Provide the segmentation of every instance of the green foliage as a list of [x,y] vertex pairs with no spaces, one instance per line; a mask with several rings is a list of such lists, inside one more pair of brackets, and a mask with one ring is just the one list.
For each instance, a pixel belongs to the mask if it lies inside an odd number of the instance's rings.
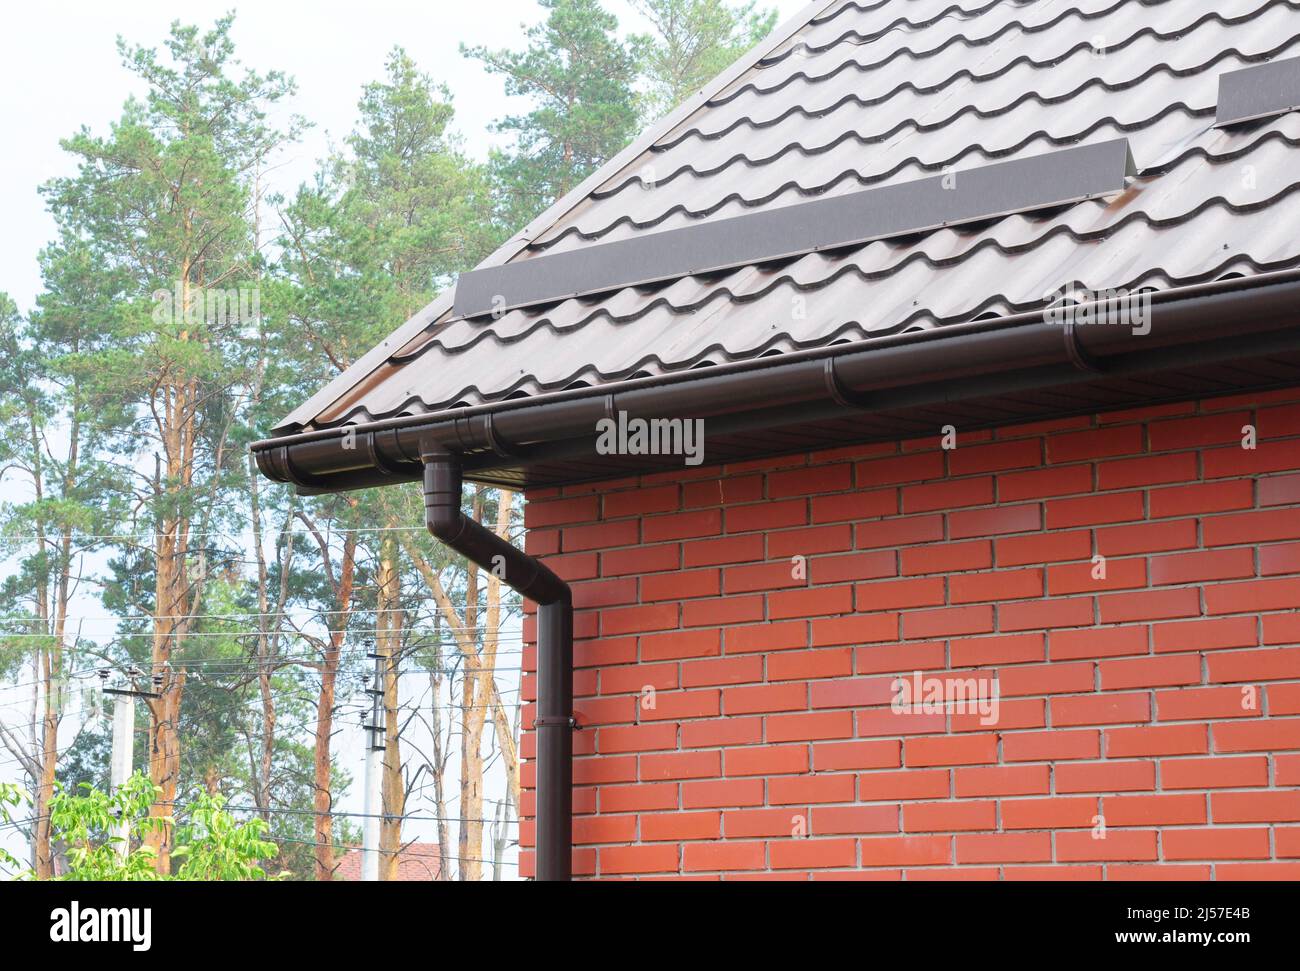
[[504,76],[507,94],[528,97],[534,105],[528,113],[504,117],[495,128],[515,137],[514,150],[493,154],[492,166],[500,218],[513,233],[577,185],[598,166],[621,150],[636,132],[637,116],[634,93],[635,59],[617,35],[617,20],[596,0],[538,0],[548,14],[545,22],[524,29],[527,47],[520,51],[462,47],[463,54],[480,61],[488,72]]
[[[147,814],[158,793],[155,786],[139,772],[110,795],[84,782],[73,792],[58,790],[49,807],[55,839],[65,844],[68,868],[61,880],[125,881],[184,880],[190,881],[279,879],[283,874],[268,878],[261,861],[276,856],[277,844],[264,838],[268,827],[262,819],[239,821],[224,809],[223,796],[201,793],[186,806],[177,827],[177,845],[172,855],[180,864],[173,875],[156,874],[154,852],[140,841],[149,832],[172,820]],[[16,787],[0,783],[0,820],[12,821],[11,808],[20,805],[21,797]],[[128,852],[122,853],[122,839],[113,832],[123,819],[127,825]],[[22,866],[17,860],[0,850],[0,865]],[[30,870],[22,875],[31,879]]]
[[776,24],[776,10],[756,10],[754,1],[733,6],[724,0],[630,0],[633,7],[650,21],[654,32],[634,36],[631,41],[644,84],[640,105],[643,122],[648,123],[668,113],[691,96],[769,33]]

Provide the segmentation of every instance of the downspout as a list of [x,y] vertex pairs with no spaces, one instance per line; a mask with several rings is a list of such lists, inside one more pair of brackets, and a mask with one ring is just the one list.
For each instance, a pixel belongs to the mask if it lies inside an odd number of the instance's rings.
[[537,739],[536,819],[536,879],[544,881],[571,880],[572,822],[572,729],[573,611],[570,587],[547,567],[461,512],[462,470],[458,456],[432,443],[421,444],[426,525],[433,537],[501,579],[515,591],[537,603],[537,710],[534,722]]

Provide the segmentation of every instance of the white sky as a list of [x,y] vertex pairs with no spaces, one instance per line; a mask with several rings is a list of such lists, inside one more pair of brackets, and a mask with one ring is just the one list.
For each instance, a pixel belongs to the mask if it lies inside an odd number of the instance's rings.
[[[0,131],[6,136],[0,156],[0,286],[26,311],[41,288],[36,256],[56,231],[36,187],[53,177],[74,173],[75,165],[57,143],[83,126],[104,134],[130,94],[141,93],[120,63],[114,40],[120,34],[132,43],[161,47],[173,18],[205,26],[232,8],[238,12],[233,33],[238,59],[257,71],[280,69],[295,78],[299,92],[286,107],[314,124],[270,178],[271,190],[289,195],[315,172],[316,161],[353,129],[362,85],[382,77],[384,60],[394,44],[401,43],[424,71],[449,84],[455,95],[456,125],[472,155],[483,159],[496,138],[487,128],[493,120],[524,106],[505,97],[502,81],[459,54],[459,44],[522,47],[520,23],[540,20],[541,10],[533,0],[481,0],[477,3],[315,0],[274,0],[240,5],[229,0],[188,0],[184,3],[137,0],[128,4],[60,1],[8,5],[0,70]],[[353,711],[341,716],[343,732],[336,738],[336,758],[353,772],[354,784],[340,809],[360,812],[363,741]],[[100,605],[89,596],[80,599],[85,634],[107,639],[114,628]],[[0,684],[0,716],[13,725],[30,688]],[[626,32],[645,28],[623,0],[605,0]],[[803,0],[763,0],[785,19],[803,7]],[[19,780],[8,753],[0,749],[0,781]],[[405,826],[404,838],[432,839],[432,823]],[[499,679],[504,699],[517,700],[517,678],[507,674]],[[0,845],[25,858],[12,830],[0,830]],[[414,676],[407,683],[411,704],[424,692],[424,677]],[[82,719],[65,720],[63,744],[69,742]],[[498,799],[502,793],[500,779],[489,781],[485,795]],[[448,798],[455,796],[456,759],[448,771]],[[425,804],[410,807],[413,814],[432,815],[432,808]],[[502,658],[502,666],[518,664],[516,654]],[[68,709],[79,712],[83,702],[74,698]],[[427,751],[427,732],[415,742]],[[503,646],[506,651],[518,651],[518,640]],[[458,814],[453,801],[447,815]]]

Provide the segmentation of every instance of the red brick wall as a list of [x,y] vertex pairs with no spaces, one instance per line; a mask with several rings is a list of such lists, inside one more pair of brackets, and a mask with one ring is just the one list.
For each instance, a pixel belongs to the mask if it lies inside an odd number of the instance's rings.
[[[573,583],[576,603],[575,874],[604,877],[685,875],[712,878],[1300,878],[1300,440],[1300,390],[959,434],[956,450],[943,451],[937,437],[529,494],[527,547]],[[918,670],[997,674],[1001,691],[999,723],[981,727],[977,714],[896,714],[889,706],[893,677]],[[791,578],[793,555],[807,556],[807,580]],[[1256,450],[1240,445],[1247,423],[1259,430]],[[1106,579],[1092,579],[1095,554],[1105,556]],[[1105,818],[1105,839],[1093,838],[1097,816]],[[520,872],[532,874],[532,853],[524,851]]]

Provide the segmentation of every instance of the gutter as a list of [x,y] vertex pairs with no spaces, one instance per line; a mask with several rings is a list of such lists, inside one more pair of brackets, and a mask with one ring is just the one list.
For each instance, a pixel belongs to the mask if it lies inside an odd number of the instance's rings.
[[536,839],[537,880],[564,881],[571,880],[572,828],[572,731],[576,724],[572,714],[573,641],[572,636],[573,607],[570,587],[537,559],[532,558],[462,512],[462,472],[457,456],[431,443],[422,453],[426,526],[431,534],[452,549],[501,578],[510,587],[538,604],[538,694],[534,728],[537,734]]
[[626,412],[629,418],[706,418],[713,434],[770,428],[799,421],[827,420],[990,395],[1236,359],[1300,344],[1300,268],[1162,291],[1151,296],[1150,332],[1139,338],[1128,327],[1111,325],[1074,326],[1050,321],[1039,311],[751,360],[419,416],[406,416],[262,440],[250,446],[263,473],[273,480],[295,484],[302,493],[335,492],[420,479],[428,444],[461,456],[461,466],[472,480],[475,471],[592,454],[598,421]]

